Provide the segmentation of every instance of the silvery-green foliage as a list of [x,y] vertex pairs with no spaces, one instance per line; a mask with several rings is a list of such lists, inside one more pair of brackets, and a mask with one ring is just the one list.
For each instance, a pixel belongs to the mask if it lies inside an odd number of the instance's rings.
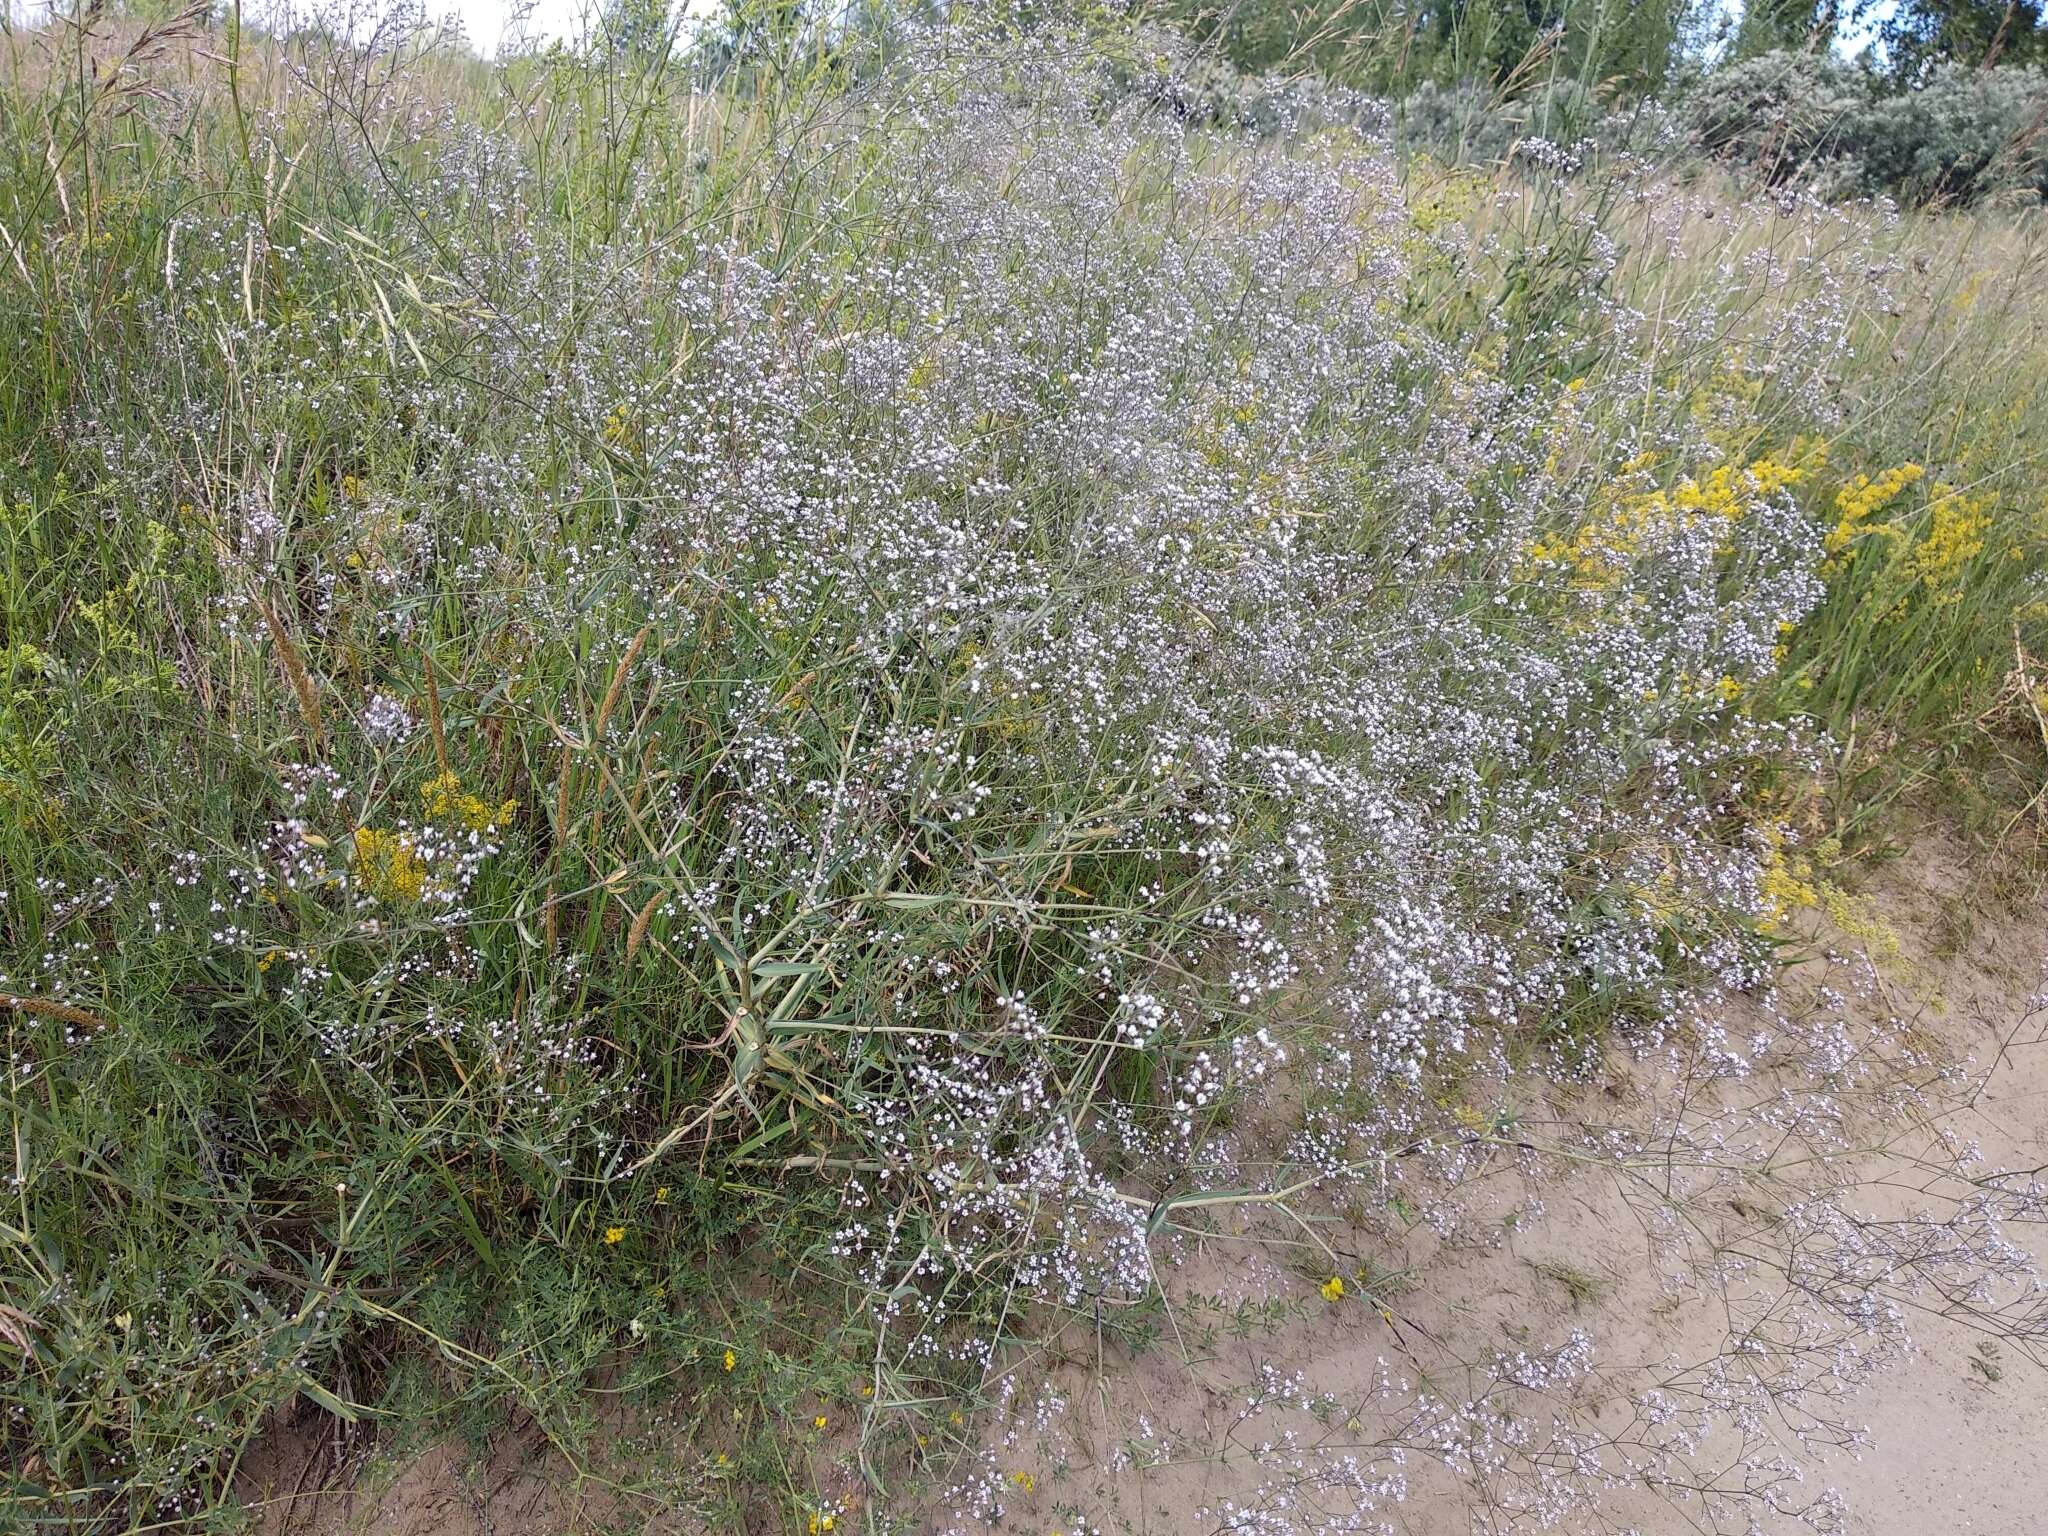
[[1755,168],[1774,181],[1798,175],[1809,165],[1840,153],[1849,125],[1866,106],[1873,89],[1865,75],[1831,55],[1774,51],[1715,70],[1699,82],[1681,103],[1681,113],[1702,150]]
[[1105,106],[1125,99],[1143,102],[1189,124],[1272,137],[1341,124],[1370,130],[1384,117],[1384,103],[1370,94],[1305,72],[1272,75],[1242,72],[1217,50],[1191,47],[1186,37],[1169,29],[1150,25],[1138,27],[1098,62]]
[[1691,88],[1679,108],[1699,148],[1774,182],[1800,180],[1834,197],[1887,196],[1906,202],[1967,203],[2002,193],[2041,190],[2043,126],[2048,126],[2048,80],[2033,66],[1978,68],[1946,63],[1910,89],[1884,90],[1864,71],[1830,55],[1772,52],[1712,72]]
[[1841,172],[1857,192],[1892,195],[1911,202],[1967,203],[2003,193],[2048,190],[2043,152],[2048,130],[2048,77],[2031,65],[1982,69],[1950,63],[1938,66],[1922,85],[1873,100],[1852,116],[1840,146]]
[[1446,87],[1428,81],[1392,106],[1391,113],[1396,139],[1410,149],[1424,151],[1445,162],[1492,164],[1503,159],[1521,131],[1521,123],[1501,109],[1490,90],[1477,82],[1469,81]]

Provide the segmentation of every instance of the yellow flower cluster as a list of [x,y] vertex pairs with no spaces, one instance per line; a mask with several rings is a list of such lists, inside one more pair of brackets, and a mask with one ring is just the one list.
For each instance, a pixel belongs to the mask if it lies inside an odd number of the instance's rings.
[[[1897,933],[1866,899],[1852,895],[1821,875],[1809,857],[1787,854],[1782,835],[1774,829],[1767,831],[1768,855],[1759,880],[1759,893],[1765,905],[1765,923],[1772,928],[1783,928],[1797,909],[1821,911],[1845,936],[1862,942],[1874,959],[1896,959],[1901,945]],[[1815,853],[1824,860],[1839,854],[1840,842],[1829,838],[1816,846]]]
[[1859,535],[1872,530],[1867,521],[1886,507],[1906,489],[1920,480],[1924,472],[1920,464],[1908,462],[1886,471],[1875,478],[1859,474],[1838,491],[1835,500],[1838,517],[1836,525],[1824,536],[1826,553],[1844,563],[1853,558],[1852,545]]
[[1723,368],[1694,391],[1690,403],[1690,414],[1709,442],[1732,454],[1739,451],[1740,445],[1752,439],[1765,384],[1763,376],[1746,373],[1739,359],[1730,357]]
[[1912,551],[1912,575],[1941,601],[1952,601],[1963,595],[1958,580],[1965,565],[1984,549],[1984,535],[1992,523],[1986,498],[1965,496],[1944,484],[1936,484],[1931,502],[1932,522],[1925,539]]
[[[1430,236],[1449,226],[1461,223],[1482,205],[1495,188],[1493,178],[1481,172],[1454,169],[1440,170],[1425,158],[1417,163],[1417,189],[1408,198],[1407,214],[1414,229],[1423,236]],[[1439,179],[1425,183],[1424,179],[1434,171]]]
[[360,826],[354,833],[355,871],[364,888],[377,899],[393,904],[407,904],[418,900],[425,890],[426,866],[409,841],[391,830]]
[[1802,482],[1825,458],[1820,446],[1801,443],[1785,456],[1767,454],[1743,464],[1723,464],[1701,478],[1683,477],[1674,487],[1610,494],[1602,499],[1599,510],[1569,537],[1554,535],[1536,539],[1527,546],[1526,556],[1534,565],[1568,565],[1578,588],[1604,591],[1618,583],[1623,568],[1641,549],[1647,536],[1662,529],[1695,527],[1703,522],[1736,523],[1760,502]]
[[457,775],[451,771],[444,771],[422,788],[422,798],[427,815],[434,818],[456,818],[473,831],[481,832],[510,821],[516,811],[516,803],[509,799],[495,806],[466,791]]
[[1772,833],[1768,857],[1759,879],[1759,894],[1764,904],[1766,922],[1773,927],[1782,926],[1797,909],[1820,906],[1821,897],[1811,878],[1811,863],[1803,858],[1788,858],[1781,838]]

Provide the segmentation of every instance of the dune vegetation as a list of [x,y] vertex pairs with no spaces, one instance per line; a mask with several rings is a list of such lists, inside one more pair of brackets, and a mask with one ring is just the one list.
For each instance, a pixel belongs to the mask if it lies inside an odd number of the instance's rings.
[[[61,1532],[245,1528],[237,1468],[266,1427],[305,1416],[394,1444],[524,1425],[620,1494],[620,1529],[984,1529],[1058,1479],[1005,1464],[976,1430],[1010,1352],[1064,1316],[1135,1339],[1171,1324],[1160,1265],[1236,1220],[1271,1234],[1306,1311],[1380,1301],[1329,1220],[1439,1222],[1502,1166],[1678,1152],[1661,1122],[1629,1144],[1525,1120],[1545,1092],[1679,1050],[1729,1076],[1791,1074],[1723,1154],[1760,1157],[1757,1126],[1832,1146],[1826,1109],[1896,1050],[1803,1014],[1747,1039],[1712,1023],[1727,997],[1764,999],[1812,920],[1881,941],[1857,880],[1931,816],[2022,873],[2038,845],[2048,712],[2048,295],[2039,209],[1904,210],[1532,135],[1486,166],[1395,154],[1372,124],[1314,113],[1257,133],[1163,109],[1188,58],[1112,16],[985,11],[944,23],[764,34],[751,51],[591,46],[479,61],[405,25],[354,40],[262,34],[206,12],[15,30],[0,84],[0,1008],[9,1065],[0,1230],[0,1522]],[[1793,1266],[1827,1254],[1778,1343],[1826,1371],[1726,1373],[1630,1440],[1545,1429],[1508,1401],[1580,1371],[1598,1338],[1535,1339],[1482,1389],[1384,1385],[1385,1456],[1351,1447],[1344,1515],[1218,1515],[1185,1529],[1362,1531],[1415,1457],[1487,1486],[1490,1508],[1569,1521],[1617,1481],[1675,1488],[1732,1433],[1744,1448],[1703,1499],[1715,1522],[1836,1519],[1748,1429],[1824,1420],[1815,1404],[1896,1346],[1929,1288],[2024,1336],[2028,1268],[2005,1228],[2041,1216],[2037,1185],[1988,1180],[1949,1214],[1887,1228],[1845,1219],[1816,1152],[1773,1220]],[[620,1403],[667,1425],[659,1477],[595,1471]]]

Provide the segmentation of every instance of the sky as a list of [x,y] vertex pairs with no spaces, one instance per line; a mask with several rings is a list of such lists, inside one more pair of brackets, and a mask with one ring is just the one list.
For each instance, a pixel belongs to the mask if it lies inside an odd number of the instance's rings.
[[[492,55],[510,28],[519,27],[523,36],[538,42],[577,37],[584,32],[599,0],[422,0],[430,15],[458,16],[477,51]],[[716,9],[716,0],[683,0],[684,15],[707,13]]]
[[479,52],[495,54],[500,40],[515,26],[525,36],[538,42],[577,36],[585,29],[585,12],[594,8],[592,0],[521,0],[516,7],[507,0],[424,0],[430,15],[453,15],[462,21],[466,33]]
[[[523,39],[542,43],[576,38],[585,32],[600,0],[420,0],[430,17],[458,19],[476,51],[490,56],[499,51],[501,44]],[[684,11],[702,13],[715,9],[715,0],[685,0]],[[245,0],[245,4],[260,4],[262,0]],[[290,0],[301,5],[305,0]]]
[[[575,38],[583,33],[600,0],[419,0],[431,18],[459,20],[476,51],[489,55],[498,52],[501,44],[521,37],[536,42]],[[244,0],[244,13],[253,21],[282,6],[294,11],[341,10],[367,14],[388,8],[386,0]],[[48,10],[48,0],[0,0],[0,14],[23,21]],[[685,13],[715,10],[716,0],[685,0]]]

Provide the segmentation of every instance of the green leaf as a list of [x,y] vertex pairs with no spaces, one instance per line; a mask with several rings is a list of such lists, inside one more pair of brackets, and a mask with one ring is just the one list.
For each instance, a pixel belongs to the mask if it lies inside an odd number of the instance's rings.
[[299,1384],[300,1392],[323,1409],[349,1423],[358,1423],[365,1412],[371,1411],[345,1401],[323,1387],[309,1377],[303,1377]]

